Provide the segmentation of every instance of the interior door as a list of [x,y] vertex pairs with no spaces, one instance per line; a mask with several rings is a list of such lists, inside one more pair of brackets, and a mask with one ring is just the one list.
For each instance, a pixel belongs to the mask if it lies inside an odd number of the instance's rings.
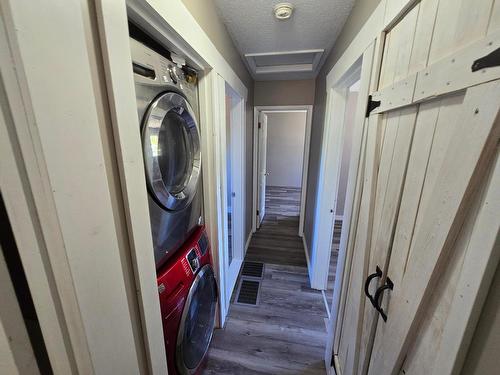
[[[461,270],[460,260],[465,254],[467,236],[458,241],[465,223],[474,215],[473,204],[477,193],[487,180],[487,173],[498,156],[500,95],[500,67],[490,63],[490,54],[499,49],[500,3],[491,1],[422,0],[386,33],[378,89],[372,96],[381,105],[370,115],[365,160],[365,183],[367,195],[363,192],[355,242],[363,258],[359,262],[365,285],[354,284],[353,296],[364,294],[365,302],[361,310],[355,312],[356,320],[343,328],[356,338],[349,348],[350,358],[342,373],[395,374],[406,373],[405,368],[418,368],[417,373],[424,373],[423,364],[432,369],[440,349],[439,345],[450,303],[456,294],[455,284],[451,280],[459,277]],[[438,366],[453,360],[453,355],[443,356]],[[414,349],[415,345],[427,338],[427,344]]]
[[259,113],[258,146],[258,205],[257,224],[257,228],[260,228],[261,223],[265,216],[265,209],[266,205],[265,201],[266,197],[266,178],[269,172],[268,172],[266,167],[267,155],[267,115],[262,112]]
[[220,100],[220,112],[222,125],[220,129],[221,179],[221,189],[220,193],[221,203],[221,212],[223,243],[223,252],[221,262],[222,273],[221,280],[221,319],[222,325],[229,310],[231,296],[235,288],[241,266],[243,261],[245,244],[244,239],[244,111],[245,105],[244,100],[222,77],[218,75],[218,92]]

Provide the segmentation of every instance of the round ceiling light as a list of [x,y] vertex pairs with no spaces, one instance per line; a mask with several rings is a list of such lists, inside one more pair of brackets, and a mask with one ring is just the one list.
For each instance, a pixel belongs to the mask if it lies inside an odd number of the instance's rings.
[[281,20],[285,20],[289,19],[292,15],[293,14],[294,6],[290,3],[278,3],[274,8],[274,14],[276,19]]

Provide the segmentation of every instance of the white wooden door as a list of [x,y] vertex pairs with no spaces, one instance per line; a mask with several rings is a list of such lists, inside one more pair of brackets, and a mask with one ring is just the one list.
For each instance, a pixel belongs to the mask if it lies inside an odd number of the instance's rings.
[[[480,1],[466,0],[422,0],[386,33],[378,90],[372,97],[381,104],[370,116],[364,163],[364,187],[354,244],[362,258],[358,263],[365,281],[373,274],[362,309],[354,312],[355,320],[342,328],[355,339],[346,338],[351,344],[346,348],[343,374],[451,373],[443,370],[457,369],[457,359],[465,343],[452,345],[452,332],[466,332],[467,319],[459,320],[462,310],[459,301],[466,295],[472,302],[479,290],[471,291],[470,285],[478,285],[485,272],[475,274],[464,260],[473,249],[480,248],[484,254],[492,251],[499,224],[498,215],[480,228],[475,221],[493,205],[498,209],[498,193],[492,193],[496,175],[490,175],[498,155],[500,95],[500,68],[489,55],[500,47],[500,4],[491,0]],[[364,294],[364,285],[352,284],[354,297]],[[480,230],[486,241],[477,241],[474,247],[468,246]],[[469,279],[460,286],[459,282],[466,273]],[[446,331],[448,318],[456,322]],[[458,301],[454,310],[452,300]]]
[[265,212],[266,184],[266,178],[269,172],[267,170],[267,115],[262,112],[259,113],[258,138],[258,205],[257,224],[257,228],[260,228],[261,223],[265,216]]
[[222,244],[222,255],[218,261],[222,270],[220,283],[221,293],[221,321],[223,325],[229,309],[231,296],[235,288],[244,255],[244,115],[245,106],[244,99],[239,96],[233,88],[226,83],[223,77],[217,76],[217,91],[219,103],[220,126],[219,131],[220,176],[221,180],[219,199],[219,209]]

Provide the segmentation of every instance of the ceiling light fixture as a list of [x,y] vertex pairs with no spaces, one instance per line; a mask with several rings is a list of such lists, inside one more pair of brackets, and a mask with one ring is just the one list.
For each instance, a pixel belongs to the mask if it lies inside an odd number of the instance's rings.
[[290,3],[278,3],[274,8],[274,14],[276,19],[281,20],[285,20],[289,19],[292,15],[293,14],[294,6]]

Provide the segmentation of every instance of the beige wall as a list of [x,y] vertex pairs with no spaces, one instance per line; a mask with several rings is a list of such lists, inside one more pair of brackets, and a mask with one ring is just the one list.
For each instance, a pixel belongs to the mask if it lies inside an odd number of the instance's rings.
[[289,80],[287,81],[256,81],[254,88],[254,106],[296,105],[311,105],[314,103],[315,87],[315,80]]
[[267,145],[266,170],[269,174],[266,179],[266,186],[276,186],[300,188],[302,183],[302,171],[306,123],[307,112],[271,112],[267,113]]
[[347,20],[325,63],[316,79],[315,88],[313,118],[311,129],[311,147],[308,174],[308,187],[306,201],[306,207],[304,231],[305,240],[309,249],[311,248],[313,235],[315,209],[317,197],[317,185],[323,133],[323,127],[326,105],[326,77],[328,73],[342,55],[364,24],[374,10],[380,2],[380,0],[357,0],[350,15]]
[[[247,186],[252,186],[252,173],[253,137],[252,127],[253,121],[253,92],[254,84],[251,76],[245,66],[230,36],[220,18],[218,14],[213,0],[181,0],[211,40],[217,49],[229,64],[240,79],[248,89],[248,98],[246,108],[246,122],[245,127],[246,153],[245,157],[246,167],[245,174]],[[252,223],[252,189],[247,188],[246,192],[245,207],[246,218],[245,219],[245,241],[251,231]]]

